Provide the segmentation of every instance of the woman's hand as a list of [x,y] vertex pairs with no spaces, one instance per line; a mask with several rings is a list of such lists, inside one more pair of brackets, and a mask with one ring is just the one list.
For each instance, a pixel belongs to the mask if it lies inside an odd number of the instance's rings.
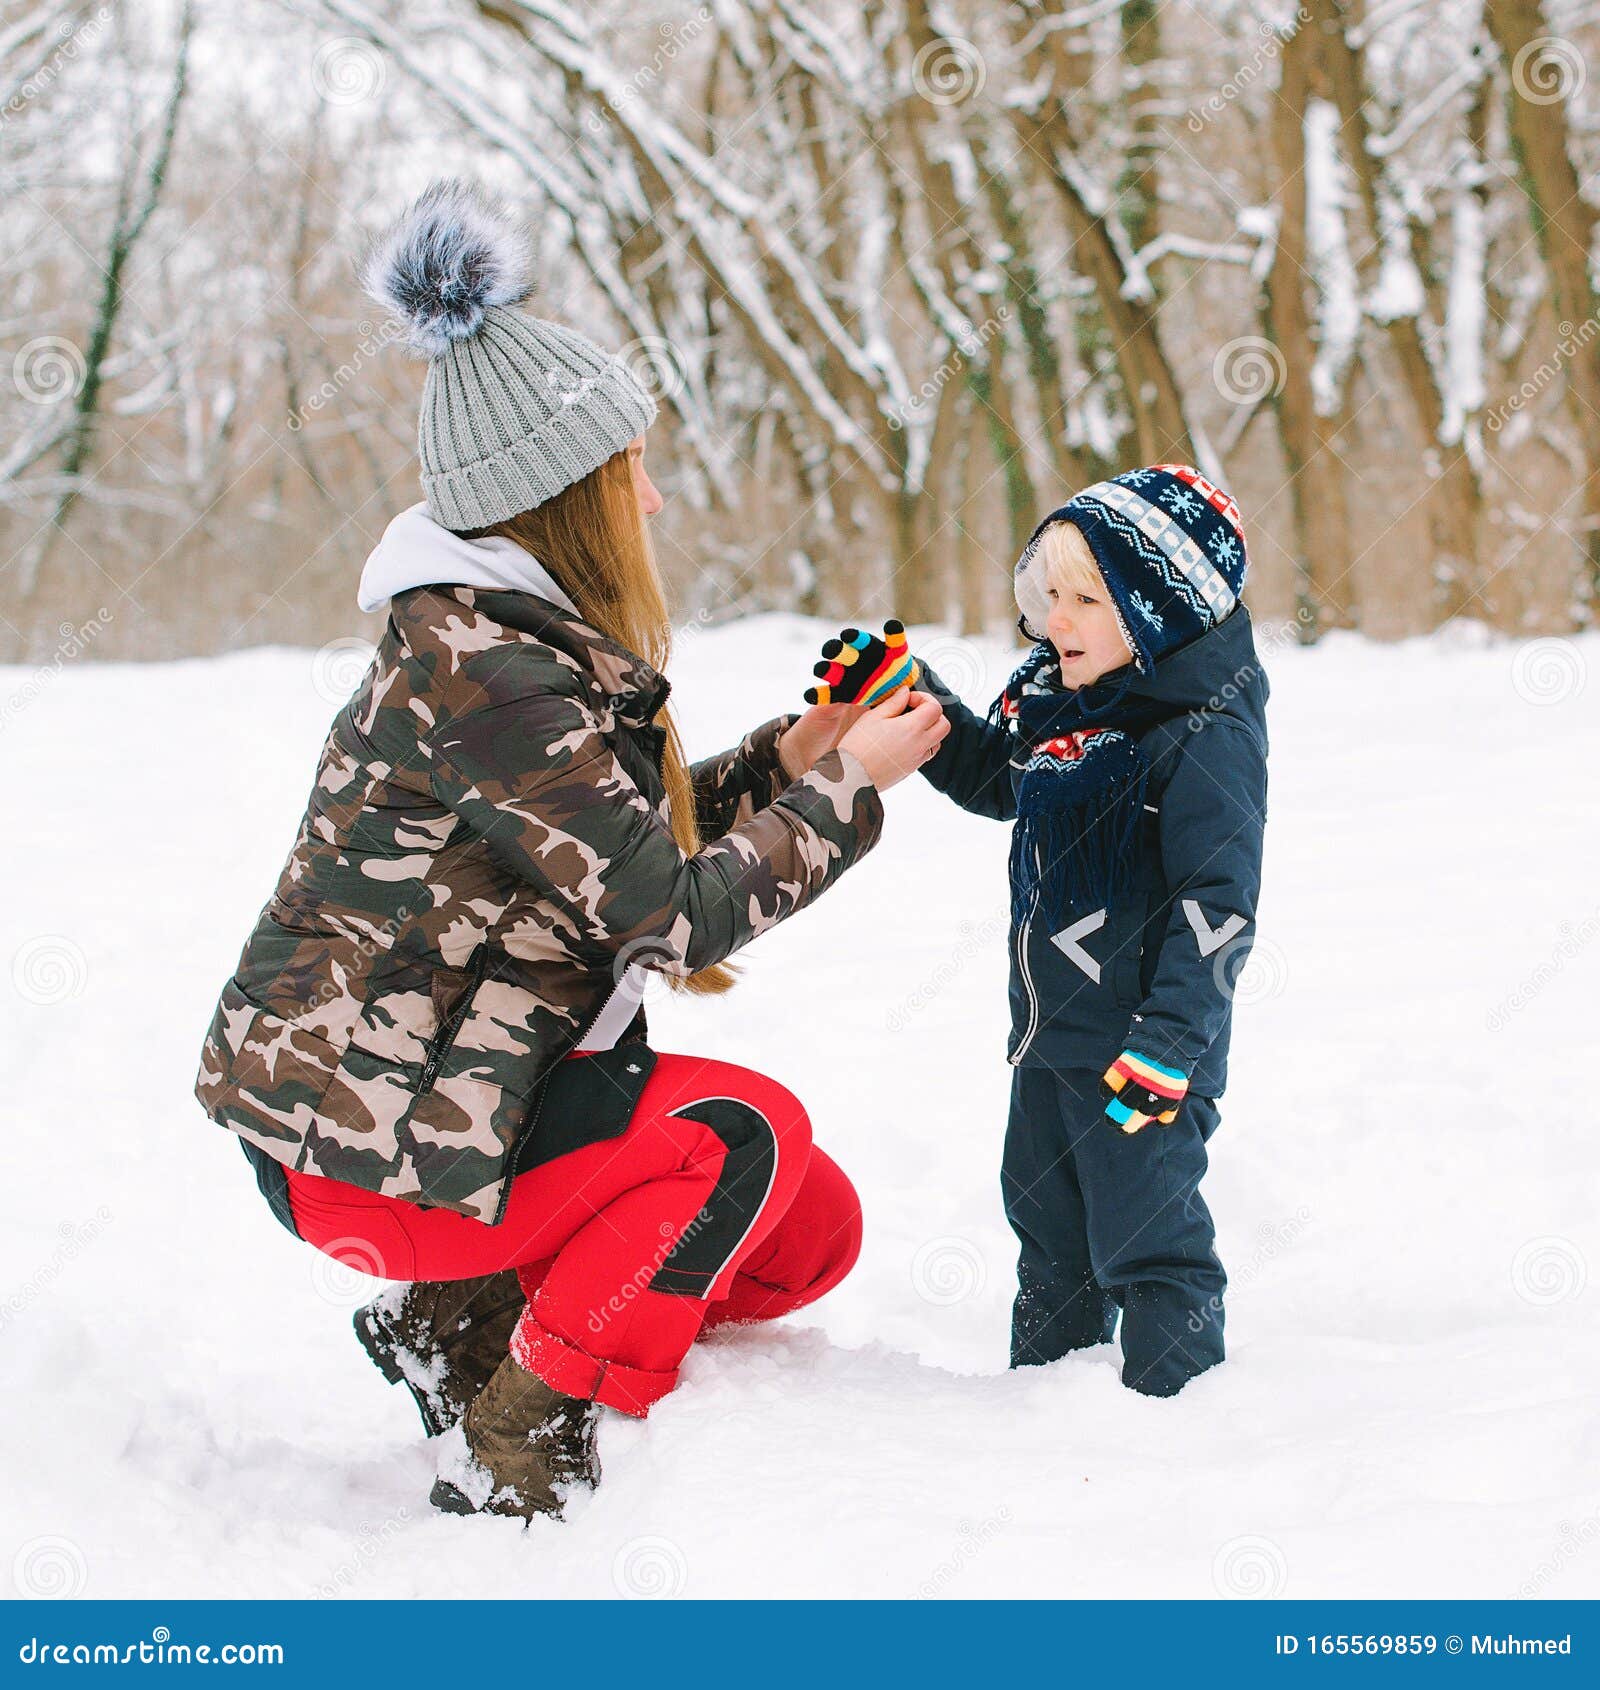
[[867,711],[862,707],[848,704],[814,706],[805,711],[778,740],[779,761],[791,781],[810,770],[822,755],[838,746],[845,734]]
[[942,708],[932,696],[903,687],[864,714],[842,737],[839,748],[857,755],[880,792],[891,787],[913,773],[936,752],[950,729]]

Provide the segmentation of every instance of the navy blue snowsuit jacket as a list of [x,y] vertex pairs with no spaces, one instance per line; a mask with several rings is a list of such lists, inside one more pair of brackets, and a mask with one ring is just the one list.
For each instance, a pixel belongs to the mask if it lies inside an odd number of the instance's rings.
[[[1006,1054],[1013,1065],[1104,1070],[1125,1047],[1186,1073],[1194,1095],[1216,1097],[1225,1086],[1234,989],[1254,938],[1267,794],[1265,705],[1269,693],[1247,611],[1241,606],[1227,620],[1132,680],[1129,695],[1169,702],[1177,713],[1139,737],[1151,767],[1137,868],[1131,893],[1104,908],[1071,905],[1066,924],[1052,933],[1039,913],[1009,932],[1011,1031]],[[944,744],[922,770],[932,784],[973,814],[1014,821],[1025,751],[1009,732],[972,713],[925,665],[919,688],[936,696],[951,725]]]

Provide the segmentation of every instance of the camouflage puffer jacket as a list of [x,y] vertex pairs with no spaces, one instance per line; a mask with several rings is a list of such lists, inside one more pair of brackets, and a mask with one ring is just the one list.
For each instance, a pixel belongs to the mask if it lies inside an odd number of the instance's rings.
[[776,752],[789,716],[759,726],[736,749],[693,766],[693,784],[704,849],[686,858],[671,835],[660,765],[665,732],[652,721],[669,688],[660,673],[565,610],[532,594],[443,585],[399,593],[366,678],[331,726],[299,836],[221,997],[204,1046],[195,1092],[209,1115],[288,1166],[493,1223],[500,1217],[542,1077],[581,1041],[630,961],[687,973],[723,960],[759,932],[807,905],[877,842],[882,801],[857,757],[835,750],[790,784]]

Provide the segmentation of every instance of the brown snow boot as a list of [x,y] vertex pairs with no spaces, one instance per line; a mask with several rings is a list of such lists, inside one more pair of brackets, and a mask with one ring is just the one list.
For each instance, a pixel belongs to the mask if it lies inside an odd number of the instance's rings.
[[597,1486],[601,1474],[595,1435],[600,1405],[556,1391],[508,1356],[469,1408],[462,1423],[467,1458],[443,1462],[430,1499],[444,1512],[463,1514],[483,1512],[531,1519],[541,1515],[560,1516],[566,1488],[577,1485]]
[[429,1437],[456,1425],[507,1354],[510,1336],[526,1302],[515,1271],[507,1270],[490,1276],[445,1282],[420,1281],[391,1289],[354,1313],[355,1333],[371,1360],[391,1383],[404,1383],[415,1400]]

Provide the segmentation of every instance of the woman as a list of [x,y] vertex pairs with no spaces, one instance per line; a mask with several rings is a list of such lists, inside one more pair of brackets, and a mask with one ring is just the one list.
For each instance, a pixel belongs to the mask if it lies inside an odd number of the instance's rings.
[[421,197],[373,256],[366,283],[429,358],[419,435],[424,501],[392,522],[363,574],[360,602],[390,615],[367,677],[332,725],[299,837],[216,1009],[195,1089],[211,1117],[239,1134],[279,1218],[320,1250],[407,1285],[357,1313],[357,1333],[379,1368],[414,1391],[430,1433],[462,1426],[432,1495],[441,1509],[523,1515],[560,1513],[565,1486],[598,1481],[595,1430],[600,1405],[639,1416],[672,1387],[686,1349],[710,1323],[775,1317],[818,1298],[848,1273],[859,1247],[860,1211],[849,1181],[811,1142],[805,1110],[783,1087],[743,1067],[650,1050],[639,997],[648,969],[695,993],[726,991],[729,955],[818,896],[877,842],[883,791],[931,757],[946,730],[936,703],[902,696],[869,713],[817,709],[763,723],[733,750],[687,769],[666,702],[667,615],[643,520],[662,504],[643,467],[643,436],[656,407],[625,366],[567,328],[525,316],[526,262],[516,234],[472,188],[447,181]]

